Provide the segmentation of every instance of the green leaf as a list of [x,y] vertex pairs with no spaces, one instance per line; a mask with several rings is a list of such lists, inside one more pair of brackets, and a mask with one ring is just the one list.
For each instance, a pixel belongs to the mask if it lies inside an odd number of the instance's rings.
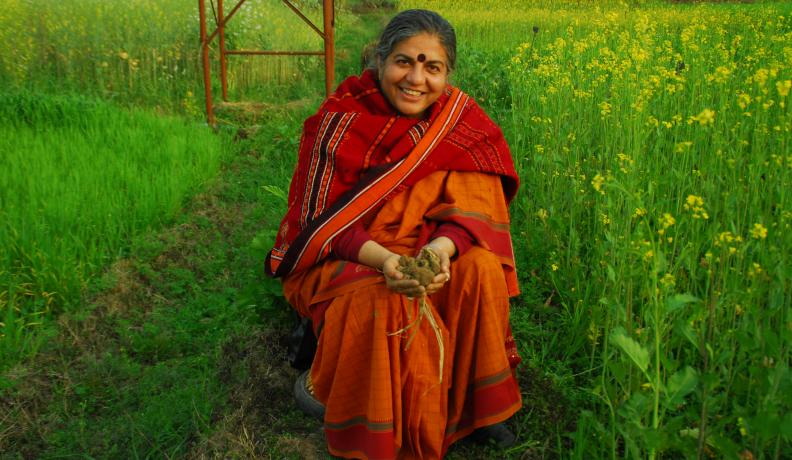
[[739,454],[743,449],[729,438],[718,433],[716,433],[711,436],[707,436],[706,441],[705,439],[706,444],[715,450],[719,453],[716,457],[721,458],[739,458]]
[[780,425],[780,432],[782,436],[786,438],[787,441],[792,441],[792,412],[785,415]]
[[676,332],[686,338],[691,345],[697,350],[699,346],[700,342],[697,331],[688,323],[684,322],[679,322],[676,326]]
[[619,347],[633,362],[642,372],[646,372],[649,362],[649,353],[647,349],[643,347],[633,339],[627,336],[623,328],[615,328],[611,335],[611,341]]
[[647,427],[642,433],[646,447],[652,450],[665,450],[668,446],[668,434],[664,431],[662,427],[658,429]]
[[270,195],[276,198],[285,205],[288,201],[287,193],[282,189],[276,186],[272,185],[263,185],[261,188]]
[[607,274],[609,281],[614,282],[616,281],[616,274],[614,268],[609,264],[608,263],[606,267],[607,271]]
[[749,419],[749,429],[758,436],[759,439],[765,441],[769,440],[780,433],[782,427],[780,415],[774,411],[759,411],[757,414]]
[[690,366],[686,366],[685,368],[678,371],[670,377],[666,387],[667,405],[674,406],[683,402],[685,397],[694,390],[698,383],[698,372]]
[[700,299],[692,295],[688,294],[677,294],[667,298],[665,302],[666,308],[665,312],[668,314],[680,309],[686,305],[690,303],[698,302]]

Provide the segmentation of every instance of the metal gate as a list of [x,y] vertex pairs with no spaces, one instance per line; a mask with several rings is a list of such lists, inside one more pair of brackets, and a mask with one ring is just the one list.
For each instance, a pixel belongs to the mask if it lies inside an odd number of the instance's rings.
[[[198,0],[200,23],[200,34],[202,53],[202,62],[206,104],[207,122],[211,125],[215,124],[211,86],[211,69],[209,51],[210,45],[215,38],[219,38],[220,77],[223,101],[227,101],[227,55],[279,55],[302,56],[309,55],[324,56],[325,62],[325,87],[327,96],[332,92],[334,80],[334,0],[323,0],[323,31],[314,24],[289,0],[281,0],[285,4],[323,39],[325,48],[321,51],[286,51],[264,50],[227,50],[225,46],[225,26],[247,0],[239,0],[226,16],[224,13],[224,0],[218,0],[214,17],[216,26],[215,30],[209,34],[207,30],[206,0]],[[210,0],[214,10],[214,0]]]

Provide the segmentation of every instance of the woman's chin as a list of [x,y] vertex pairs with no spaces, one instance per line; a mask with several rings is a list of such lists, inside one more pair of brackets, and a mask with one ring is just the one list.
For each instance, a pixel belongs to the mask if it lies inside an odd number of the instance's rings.
[[396,105],[396,110],[403,116],[409,118],[418,118],[422,117],[425,111],[425,107],[421,104],[405,104],[401,103]]

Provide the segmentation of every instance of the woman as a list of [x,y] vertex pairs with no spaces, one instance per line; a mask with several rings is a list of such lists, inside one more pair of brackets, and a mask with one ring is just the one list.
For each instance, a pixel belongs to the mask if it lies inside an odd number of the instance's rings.
[[[285,297],[303,317],[311,318],[319,343],[310,373],[298,381],[297,392],[310,392],[324,407],[324,426],[330,453],[347,458],[441,458],[451,443],[474,432],[495,435],[502,444],[514,439],[501,423],[520,409],[522,399],[512,370],[519,361],[508,324],[509,297],[518,294],[506,206],[516,193],[518,181],[507,145],[500,130],[468,96],[447,84],[455,63],[456,41],[453,29],[438,13],[410,9],[395,16],[383,31],[375,53],[375,67],[345,81],[305,123],[296,170],[290,188],[288,212],[281,225],[276,244],[266,262],[270,275],[283,277]],[[398,269],[401,254],[415,256],[421,248],[430,249],[440,260],[441,271],[424,287]],[[422,301],[436,321],[437,332],[427,317],[416,323]]]

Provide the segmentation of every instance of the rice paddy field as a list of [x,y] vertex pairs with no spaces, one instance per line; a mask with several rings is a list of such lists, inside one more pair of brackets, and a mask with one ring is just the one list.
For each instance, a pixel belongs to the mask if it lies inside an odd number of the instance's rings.
[[[739,2],[403,0],[337,2],[339,76],[357,72],[359,52],[395,10],[418,7],[438,10],[457,28],[459,55],[453,82],[474,97],[504,130],[521,177],[521,191],[510,209],[522,294],[513,302],[512,325],[524,362],[520,378],[526,407],[511,422],[519,443],[506,452],[462,447],[449,458],[792,458],[792,315],[792,195],[792,2]],[[0,410],[0,458],[73,455],[148,457],[322,458],[321,440],[310,441],[310,424],[289,404],[290,373],[260,364],[280,355],[261,355],[291,321],[275,287],[262,278],[260,262],[283,211],[282,197],[291,175],[301,123],[322,98],[322,67],[314,58],[230,60],[231,99],[263,101],[273,107],[249,138],[231,142],[236,127],[229,123],[214,133],[202,123],[196,5],[178,1],[0,0]],[[272,1],[254,3],[228,33],[232,47],[319,49],[322,43],[283,7]],[[128,314],[109,314],[95,303],[119,292],[134,300]],[[119,289],[118,260],[139,280]],[[302,2],[312,20],[321,23],[317,2]],[[196,194],[200,203],[224,203],[193,213]]]

